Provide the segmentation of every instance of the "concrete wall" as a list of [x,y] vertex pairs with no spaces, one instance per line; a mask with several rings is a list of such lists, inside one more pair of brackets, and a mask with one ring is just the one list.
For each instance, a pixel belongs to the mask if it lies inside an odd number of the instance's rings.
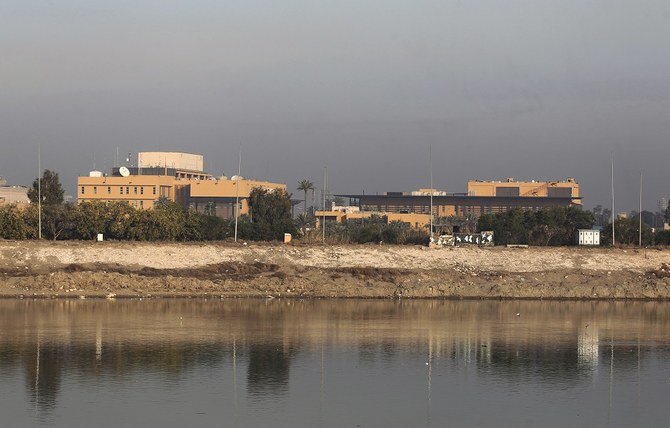
[[29,204],[30,201],[27,195],[28,188],[20,186],[0,186],[0,205],[13,204]]
[[[569,179],[564,181],[506,181],[484,181],[472,180],[468,182],[467,190],[469,196],[484,196],[488,197],[495,196],[517,196],[510,193],[511,189],[515,189],[514,193],[518,192],[518,196],[527,197],[539,197],[560,196],[558,195],[550,195],[549,189],[570,189],[570,194],[566,194],[565,196],[576,198],[580,197],[579,190],[579,184],[573,179]],[[580,204],[579,200],[575,198],[575,203]]]
[[138,167],[142,168],[155,167],[165,167],[195,171],[204,171],[203,167],[204,160],[203,155],[178,152],[138,152]]

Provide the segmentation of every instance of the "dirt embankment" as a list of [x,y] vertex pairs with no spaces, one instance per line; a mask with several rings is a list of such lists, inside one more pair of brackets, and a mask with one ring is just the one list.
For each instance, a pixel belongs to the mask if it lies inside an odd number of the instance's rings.
[[659,269],[663,263],[670,262],[670,250],[555,248],[537,248],[519,249],[470,247],[441,249],[401,246],[334,246],[201,244],[49,242],[22,242],[0,241],[0,296],[88,297],[187,296],[238,297],[493,298],[621,298],[670,299],[670,275]]

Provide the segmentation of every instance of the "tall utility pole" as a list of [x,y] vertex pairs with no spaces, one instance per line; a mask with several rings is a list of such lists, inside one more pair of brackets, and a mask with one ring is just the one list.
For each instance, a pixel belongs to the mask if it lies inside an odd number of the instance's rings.
[[429,147],[429,163],[430,185],[430,243],[434,242],[433,241],[433,181],[432,160],[432,143]]
[[616,218],[616,214],[614,210],[614,152],[612,152],[612,246],[614,247],[616,244],[616,240],[614,236],[614,221]]
[[41,179],[42,175],[41,160],[41,142],[38,146],[38,180],[37,178],[38,186],[38,239],[42,240],[42,211],[41,207],[42,203],[41,190]]
[[236,193],[235,216],[234,238],[234,242],[237,242],[238,232],[238,228],[239,206],[239,185],[241,177],[241,167],[242,157],[241,146],[240,144],[239,154],[238,169],[238,173],[236,183]]
[[642,172],[640,172],[640,182],[639,203],[639,246],[642,247]]
[[324,166],[323,189],[322,195],[323,203],[322,229],[322,242],[325,243],[325,239],[326,217],[326,202],[327,180],[327,166]]

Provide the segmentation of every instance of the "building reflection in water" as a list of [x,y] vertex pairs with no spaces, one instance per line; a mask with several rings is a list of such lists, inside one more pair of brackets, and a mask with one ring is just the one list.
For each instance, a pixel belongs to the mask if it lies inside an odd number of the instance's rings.
[[389,364],[400,358],[420,359],[426,362],[427,418],[429,423],[436,364],[448,364],[453,368],[471,367],[481,374],[510,379],[531,379],[535,382],[550,384],[570,383],[594,375],[599,365],[624,371],[639,370],[651,354],[667,353],[670,336],[670,304],[649,302],[509,302],[487,301],[304,301],[278,300],[267,302],[256,300],[213,301],[173,300],[137,301],[30,301],[0,300],[0,380],[17,370],[22,370],[29,401],[43,414],[49,414],[57,404],[63,377],[70,375],[103,381],[149,371],[178,381],[194,368],[229,366],[235,371],[235,404],[237,408],[237,366],[246,367],[246,394],[251,398],[286,395],[291,379],[291,364],[300,354],[321,362],[321,373],[315,373],[323,402],[328,360],[323,355],[335,353],[357,357],[361,365]]

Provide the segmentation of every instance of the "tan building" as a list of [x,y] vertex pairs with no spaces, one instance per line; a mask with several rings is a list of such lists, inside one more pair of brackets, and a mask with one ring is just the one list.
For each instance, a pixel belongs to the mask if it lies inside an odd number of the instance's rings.
[[194,154],[177,152],[139,152],[137,166],[140,168],[171,168],[179,170],[194,171],[204,172],[204,157],[198,154]]
[[432,201],[432,212],[436,218],[453,216],[462,217],[478,217],[484,214],[502,212],[517,208],[527,210],[536,210],[559,206],[581,206],[581,196],[579,192],[579,185],[572,177],[564,181],[518,181],[511,179],[504,181],[483,181],[475,180],[468,182],[468,193],[449,193],[435,189],[422,189],[411,192],[388,192],[384,194],[339,194],[335,196],[349,198],[349,205],[357,207],[362,211],[367,212],[430,214]]
[[127,177],[119,176],[89,176],[78,176],[77,189],[77,198],[79,202],[89,201],[126,202],[137,209],[149,209],[153,207],[155,202],[162,198],[175,202],[180,202],[177,197],[177,193],[184,184],[181,179],[169,176],[147,175],[131,175]]
[[406,223],[414,228],[421,228],[429,226],[430,222],[430,215],[425,214],[403,213],[372,212],[368,211],[362,212],[357,207],[342,206],[334,206],[330,211],[317,210],[315,214],[317,222],[316,227],[320,227],[321,221],[325,219],[325,223],[332,222],[341,223],[344,221],[360,221],[371,218],[373,216],[386,217],[387,224],[396,221]]
[[[118,201],[125,202],[138,209],[151,209],[159,199],[163,198],[206,213],[226,218],[234,217],[234,205],[239,190],[240,214],[249,214],[248,200],[251,190],[256,187],[260,187],[271,190],[278,189],[287,189],[285,184],[239,178],[235,176],[231,179],[224,177],[216,179],[200,169],[203,162],[202,156],[183,153],[167,153],[163,156],[158,152],[142,152],[138,155],[138,167],[114,168],[111,176],[106,176],[98,171],[93,171],[87,176],[78,176],[77,189],[78,202],[89,201]],[[172,164],[160,166],[152,165],[154,161],[162,158],[167,160]]]
[[491,197],[560,197],[565,198],[570,197],[575,198],[573,202],[576,204],[581,204],[579,190],[579,185],[574,178],[569,177],[564,181],[518,181],[513,178],[508,178],[504,181],[490,181],[472,180],[468,182],[467,189],[468,196]]
[[239,191],[240,209],[240,214],[249,214],[249,208],[248,201],[251,191],[255,188],[261,188],[271,191],[278,189],[286,190],[286,185],[284,184],[240,178],[234,176],[230,179],[223,177],[218,179],[204,180],[191,180],[183,187],[184,203],[197,211],[228,218],[234,217],[234,209],[236,197]]
[[26,205],[30,203],[30,201],[27,195],[28,191],[28,187],[18,186],[9,186],[4,178],[0,177],[0,206],[5,205],[9,205],[13,204],[20,205]]

